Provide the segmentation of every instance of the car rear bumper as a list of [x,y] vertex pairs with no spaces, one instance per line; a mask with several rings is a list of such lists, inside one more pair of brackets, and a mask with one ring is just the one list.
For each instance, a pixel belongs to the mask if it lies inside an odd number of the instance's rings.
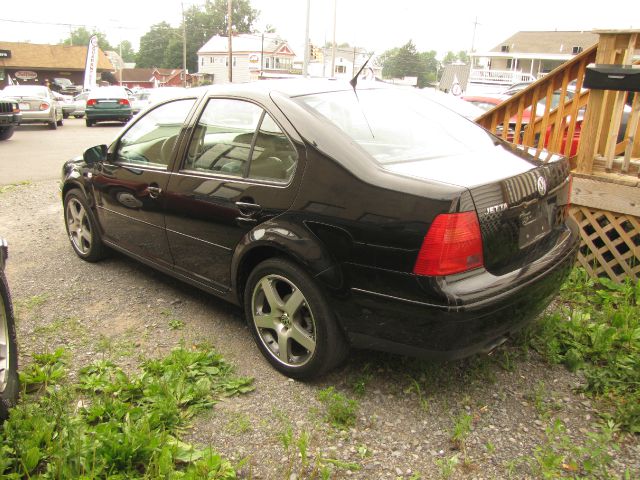
[[38,123],[42,122],[44,123],[48,123],[52,121],[52,115],[51,108],[43,111],[22,111],[21,114],[22,116],[21,123]]
[[547,307],[574,266],[579,240],[577,229],[573,225],[558,240],[554,249],[536,262],[509,274],[498,277],[484,271],[471,275],[460,275],[440,278],[435,280],[447,300],[446,304],[432,303],[403,298],[363,289],[353,288],[347,299],[337,300],[334,306],[344,329],[353,346],[421,357],[451,359],[460,358],[492,349],[536,317]]
[[103,120],[117,120],[117,121],[130,119],[132,115],[132,111],[131,108],[113,109],[92,109],[86,108],[84,112],[88,120],[94,120],[98,121]]

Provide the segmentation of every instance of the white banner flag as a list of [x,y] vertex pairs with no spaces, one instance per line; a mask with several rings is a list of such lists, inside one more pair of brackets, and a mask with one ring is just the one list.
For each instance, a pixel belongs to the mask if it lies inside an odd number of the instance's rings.
[[98,40],[96,35],[93,35],[89,40],[86,60],[84,82],[84,90],[90,90],[96,87],[97,83],[98,46]]

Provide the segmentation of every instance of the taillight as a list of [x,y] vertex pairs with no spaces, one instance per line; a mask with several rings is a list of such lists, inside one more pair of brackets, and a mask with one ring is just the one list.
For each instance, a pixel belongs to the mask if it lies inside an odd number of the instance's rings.
[[40,110],[43,111],[49,109],[50,105],[48,104],[50,103],[42,102],[39,107]]
[[119,102],[118,102],[120,105],[129,106],[130,104],[128,100],[126,99],[119,99]]
[[96,99],[89,99],[88,101],[87,99],[86,106],[93,106],[97,104]]
[[436,217],[424,239],[413,270],[414,274],[433,276],[454,274],[481,267],[483,266],[482,236],[476,212],[467,212],[448,214],[441,214]]

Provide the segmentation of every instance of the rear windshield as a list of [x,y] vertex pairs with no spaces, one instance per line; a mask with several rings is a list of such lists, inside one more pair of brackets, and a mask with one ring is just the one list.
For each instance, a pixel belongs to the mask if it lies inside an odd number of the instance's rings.
[[122,98],[127,99],[128,97],[126,90],[122,87],[101,87],[91,91],[88,98]]
[[15,85],[11,86],[6,86],[2,91],[3,96],[34,96],[44,98],[47,96],[47,91],[46,87],[29,85]]
[[334,124],[362,147],[381,164],[405,162],[465,154],[495,147],[494,140],[485,130],[448,109],[411,90],[390,88],[383,89],[359,90],[356,95],[353,91],[332,92],[296,97],[297,101]]

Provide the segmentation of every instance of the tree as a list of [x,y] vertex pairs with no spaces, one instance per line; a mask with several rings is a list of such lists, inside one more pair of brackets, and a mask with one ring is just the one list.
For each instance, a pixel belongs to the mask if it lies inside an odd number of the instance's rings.
[[113,50],[112,46],[108,42],[104,33],[97,31],[88,31],[85,27],[80,27],[73,30],[68,38],[61,40],[62,45],[87,46],[92,35],[97,35],[99,48],[104,51]]
[[[137,57],[137,67],[144,67],[181,68],[183,61],[183,39],[182,32],[186,31],[186,45],[187,69],[191,72],[198,71],[197,58],[197,51],[214,35],[226,36],[228,32],[227,19],[227,0],[207,0],[203,6],[195,5],[184,11],[184,30],[182,23],[179,28],[174,28],[165,22],[155,25],[141,38],[139,51]],[[251,7],[249,0],[234,0],[232,4],[232,25],[235,33],[251,33],[259,12]]]
[[118,52],[121,56],[124,62],[135,62],[136,58],[136,53],[133,49],[131,42],[124,40],[113,49]]
[[469,60],[468,54],[464,51],[459,51],[457,54],[451,51],[449,51],[442,60],[442,64],[450,64],[458,62],[465,64],[468,64]]
[[141,37],[139,50],[136,56],[136,67],[143,68],[158,67],[165,68],[169,68],[165,61],[165,54],[171,40],[177,35],[177,31],[166,22],[162,22],[152,26],[150,30]]
[[437,72],[440,64],[436,58],[436,51],[431,51],[418,53],[415,46],[411,40],[402,47],[392,49],[385,52],[378,58],[378,62],[383,68],[382,75],[386,78],[397,78],[409,76],[413,76],[418,78],[417,84],[421,88],[436,80]]

